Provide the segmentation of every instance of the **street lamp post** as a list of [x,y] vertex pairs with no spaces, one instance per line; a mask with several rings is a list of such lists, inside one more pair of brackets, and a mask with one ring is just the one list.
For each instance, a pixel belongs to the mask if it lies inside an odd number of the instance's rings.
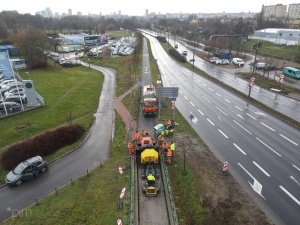
[[90,69],[90,59],[88,59],[89,67]]
[[24,72],[28,74],[28,77],[30,81],[30,76],[29,72]]
[[194,68],[195,54],[195,36],[197,33],[201,33],[201,31],[196,32],[194,34],[193,47],[193,60],[192,58],[193,64],[193,70]]

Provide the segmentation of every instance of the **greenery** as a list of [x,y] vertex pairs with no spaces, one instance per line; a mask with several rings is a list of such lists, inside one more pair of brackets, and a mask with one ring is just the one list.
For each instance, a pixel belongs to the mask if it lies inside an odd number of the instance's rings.
[[[70,183],[65,187],[59,190],[57,194],[53,194],[21,213],[19,217],[15,217],[2,224],[20,224],[24,225],[29,224],[87,224],[116,224],[117,219],[121,219],[123,224],[129,224],[130,216],[130,191],[131,169],[125,170],[123,174],[119,174],[118,167],[125,165],[129,167],[130,160],[126,159],[127,151],[124,151],[124,144],[123,140],[125,139],[124,124],[121,119],[120,116],[116,115],[115,126],[115,138],[111,146],[111,155],[109,160],[93,171]],[[123,200],[123,210],[117,211],[117,204],[120,200],[119,195],[124,186],[126,190]]]
[[[7,149],[11,145],[18,142],[31,139],[37,135],[56,128],[56,127],[67,124],[71,120],[83,126],[88,131],[94,120],[93,114],[96,110],[99,102],[99,96],[101,92],[103,81],[103,77],[100,72],[81,66],[72,68],[58,68],[48,67],[43,69],[29,70],[30,76],[34,83],[36,91],[44,98],[45,106],[16,115],[0,119],[0,125],[3,132],[0,133],[0,153]],[[59,150],[56,154],[46,157],[46,160],[51,161],[58,155],[68,151],[74,147],[74,144]],[[0,179],[2,183],[7,172],[0,167]],[[19,71],[22,78],[28,78],[26,71]],[[25,129],[19,128],[25,124]]]

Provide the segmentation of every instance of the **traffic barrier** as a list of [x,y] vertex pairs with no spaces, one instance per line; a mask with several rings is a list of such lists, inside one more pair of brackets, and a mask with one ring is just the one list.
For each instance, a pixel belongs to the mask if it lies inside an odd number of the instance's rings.
[[126,190],[125,186],[124,189],[123,187],[120,195],[120,198],[121,200],[124,196]]
[[121,167],[119,167],[119,173],[122,174],[123,174],[123,168]]
[[122,225],[122,223],[121,219],[118,219],[117,222],[118,225]]

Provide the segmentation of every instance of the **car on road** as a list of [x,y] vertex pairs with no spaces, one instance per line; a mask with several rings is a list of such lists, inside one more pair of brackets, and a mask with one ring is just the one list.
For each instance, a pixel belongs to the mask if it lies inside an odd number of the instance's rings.
[[[8,173],[5,179],[6,183],[11,186],[17,185],[18,186],[22,184],[24,180],[31,180],[38,177],[39,173],[43,173],[47,171],[48,167],[48,163],[40,156],[36,156],[22,162],[11,171]],[[37,174],[34,172],[38,172]]]
[[182,50],[182,55],[187,56],[187,51],[185,49],[183,52]]

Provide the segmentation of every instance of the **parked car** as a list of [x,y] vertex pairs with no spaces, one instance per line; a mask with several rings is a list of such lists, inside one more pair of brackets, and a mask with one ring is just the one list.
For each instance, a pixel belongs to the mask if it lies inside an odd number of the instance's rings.
[[48,167],[48,163],[41,157],[40,156],[36,156],[22,162],[11,171],[8,173],[5,179],[6,183],[10,185],[11,186],[17,185],[18,186],[22,184],[24,180],[31,180],[38,177],[39,173],[43,173],[47,171]]
[[229,60],[227,59],[218,59],[214,62],[217,64],[222,65],[228,65],[229,64]]
[[16,102],[4,102],[0,103],[0,111],[1,113],[5,113],[5,108],[6,110],[6,112],[9,113],[19,112],[21,109],[21,104],[20,104]]
[[25,93],[25,89],[23,88],[14,88],[10,90],[5,92],[3,95],[4,97],[8,97],[10,95],[14,95],[20,93]]
[[244,66],[244,64],[245,64],[243,60],[239,58],[233,58],[232,60],[233,64],[240,66]]
[[22,88],[24,87],[22,83],[21,82],[17,82],[15,83],[11,83],[7,85],[3,88],[1,89],[1,93],[4,94],[5,92],[10,91],[10,90],[18,87],[18,88]]
[[266,65],[262,68],[266,71],[270,71],[275,70],[277,69],[275,65],[264,64]]
[[0,83],[0,87],[1,89],[5,87],[7,84],[11,83],[16,82],[16,80],[12,78],[5,80]]
[[26,94],[24,93],[19,93],[19,95],[11,95],[5,98],[5,102],[15,102],[24,104],[28,102],[27,101]]
[[264,68],[266,64],[267,63],[256,63],[255,67],[257,67],[255,68],[259,70],[260,69],[264,69]]
[[217,57],[211,57],[210,60],[210,62],[214,63],[218,60],[220,59]]

